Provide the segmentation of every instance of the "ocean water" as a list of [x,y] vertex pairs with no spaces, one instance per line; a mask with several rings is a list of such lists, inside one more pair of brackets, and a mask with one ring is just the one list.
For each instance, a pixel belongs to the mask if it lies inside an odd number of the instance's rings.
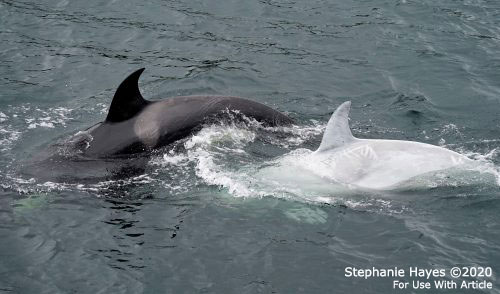
[[[500,3],[496,1],[380,1],[301,1],[279,0],[243,1],[68,1],[0,0],[0,287],[2,293],[500,293],[500,187],[498,183],[500,164]],[[58,183],[23,177],[18,168],[37,152],[104,119],[116,87],[130,72],[146,66],[139,85],[144,96],[152,100],[181,95],[212,94],[248,97],[286,113],[297,121],[295,126],[272,129],[240,122],[210,125],[182,141],[154,153],[142,174],[113,181]],[[439,176],[421,180],[420,188],[401,191],[351,193],[315,187],[291,191],[261,183],[254,174],[289,153],[317,149],[329,115],[345,100],[352,100],[351,126],[356,137],[411,140],[443,146],[483,163],[486,168],[475,177],[455,178]],[[493,289],[392,289],[393,278],[346,278],[344,268],[395,268],[450,269],[456,266],[492,267],[492,277],[462,279],[491,281]]]

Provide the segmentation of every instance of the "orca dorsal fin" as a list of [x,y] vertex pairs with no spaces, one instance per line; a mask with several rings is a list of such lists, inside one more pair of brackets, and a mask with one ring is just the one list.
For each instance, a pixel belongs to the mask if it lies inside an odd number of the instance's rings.
[[352,134],[348,122],[351,103],[350,101],[346,101],[338,107],[331,117],[328,123],[325,131],[320,145],[316,152],[320,152],[336,148],[349,143],[356,139]]
[[109,122],[113,123],[128,120],[134,116],[150,103],[150,102],[144,99],[141,94],[138,85],[138,80],[145,68],[141,68],[128,76],[119,86],[116,91],[112,100],[105,122]]

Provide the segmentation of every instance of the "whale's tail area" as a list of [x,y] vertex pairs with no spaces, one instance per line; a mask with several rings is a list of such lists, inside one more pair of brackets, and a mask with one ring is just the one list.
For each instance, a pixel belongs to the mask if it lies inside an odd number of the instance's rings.
[[320,145],[316,152],[322,152],[339,147],[352,142],[357,139],[352,135],[349,125],[349,115],[351,103],[350,101],[346,101],[338,107],[331,117],[328,123]]

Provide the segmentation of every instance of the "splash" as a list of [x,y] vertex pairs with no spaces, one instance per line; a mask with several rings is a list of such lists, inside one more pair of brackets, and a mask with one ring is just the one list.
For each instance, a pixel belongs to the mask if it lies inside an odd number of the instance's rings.
[[[336,201],[332,194],[344,195],[350,188],[329,182],[325,184],[320,177],[313,176],[308,179],[306,175],[300,178],[307,181],[307,185],[302,182],[295,186],[292,181],[284,185],[282,179],[275,179],[269,180],[261,171],[268,167],[284,168],[279,173],[286,175],[291,171],[301,173],[300,171],[294,171],[288,164],[294,162],[310,151],[306,149],[300,149],[291,153],[294,158],[287,156],[272,160],[256,157],[255,153],[266,152],[260,148],[271,148],[266,145],[259,145],[258,141],[263,139],[268,142],[269,132],[278,133],[286,137],[294,137],[299,139],[284,140],[289,144],[300,144],[308,138],[320,133],[323,126],[309,126],[301,127],[297,126],[274,128],[265,128],[252,122],[244,124],[212,125],[204,127],[201,131],[189,138],[183,145],[185,151],[181,154],[170,151],[152,160],[151,164],[186,174],[189,169],[193,170],[195,176],[205,184],[219,187],[235,197],[273,197],[298,200],[308,202],[335,203]],[[194,185],[200,184],[195,181]],[[305,160],[299,161],[305,163]]]
[[478,164],[474,166],[473,170],[474,170],[484,175],[493,175],[495,178],[498,186],[500,186],[500,167],[494,164],[495,160],[497,160],[500,156],[500,152],[499,148],[495,148],[485,154],[482,154],[474,152],[468,152],[467,156],[474,159]]

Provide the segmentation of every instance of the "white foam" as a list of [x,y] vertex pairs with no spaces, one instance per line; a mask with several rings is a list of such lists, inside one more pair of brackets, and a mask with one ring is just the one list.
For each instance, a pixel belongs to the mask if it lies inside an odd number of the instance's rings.
[[29,129],[33,129],[38,127],[53,128],[55,127],[53,123],[52,122],[48,122],[42,121],[38,123],[33,123],[29,124],[27,128]]
[[[477,152],[465,151],[461,151],[464,155],[474,160],[475,164],[471,165],[469,170],[478,172],[483,175],[491,175],[495,177],[498,186],[500,186],[500,166],[495,165],[494,160],[500,156],[500,148],[495,148],[485,153],[487,154],[482,154]],[[482,142],[492,142],[490,141],[497,142],[494,140],[485,140]]]
[[13,146],[16,141],[19,140],[22,134],[21,132],[15,130],[10,126],[6,126],[4,127],[0,126],[0,151],[2,152],[6,152],[12,149]]
[[198,151],[196,152],[197,162],[196,171],[196,175],[202,178],[206,183],[223,187],[227,188],[228,192],[238,197],[249,197],[255,194],[246,184],[241,182],[237,180],[237,175],[233,173],[224,171],[224,170],[219,168],[219,166],[215,164],[213,159],[208,152]]
[[186,162],[190,159],[184,154],[176,154],[170,153],[168,154],[164,154],[162,158],[162,161],[159,161],[160,164],[167,164],[178,165],[182,163]]
[[[34,129],[38,127],[49,128],[54,128],[57,126],[61,126],[66,127],[66,122],[72,119],[69,115],[73,110],[69,108],[61,107],[54,107],[56,108],[51,108],[44,110],[37,108],[35,113],[33,117],[29,117],[24,120],[28,123],[27,129]],[[39,112],[42,116],[38,115]]]
[[8,120],[8,116],[2,112],[0,112],[0,122],[4,122]]
[[235,145],[239,147],[245,145],[250,142],[254,141],[256,137],[256,133],[250,129],[240,128],[235,125],[212,125],[204,128],[199,132],[191,137],[185,144],[186,149],[193,149],[199,147],[214,145],[220,145],[226,143],[230,143]]
[[255,193],[245,183],[239,180],[237,172],[225,167],[224,163],[227,159],[227,153],[244,153],[242,147],[249,143],[254,141],[256,137],[256,133],[250,129],[244,128],[240,128],[235,125],[212,125],[204,128],[190,138],[184,145],[187,151],[187,158],[195,164],[195,171],[196,175],[204,180],[207,184],[214,185],[226,188],[233,195],[239,197],[248,197]]

